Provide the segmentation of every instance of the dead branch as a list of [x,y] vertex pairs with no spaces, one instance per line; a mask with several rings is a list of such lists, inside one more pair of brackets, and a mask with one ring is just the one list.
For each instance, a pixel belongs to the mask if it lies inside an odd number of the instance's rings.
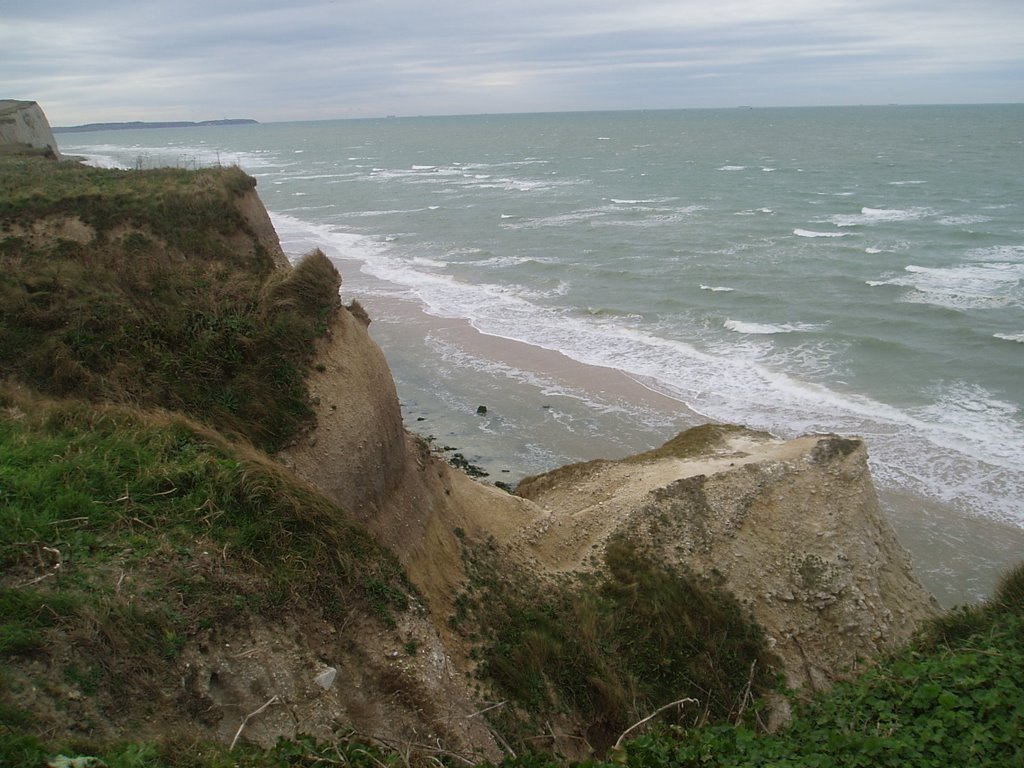
[[507,699],[496,704],[488,706],[473,713],[467,716],[466,719],[470,719],[477,716],[497,708],[503,706],[508,703]]
[[229,748],[229,752],[233,750],[237,742],[248,722],[252,718],[260,714],[270,706],[279,701],[279,697],[275,695],[256,710],[246,715],[243,719],[233,739]]
[[671,702],[660,707],[652,713],[628,728],[622,733],[614,744],[613,749],[619,748],[624,738],[630,733],[639,727],[652,719],[662,712],[674,706],[680,706],[687,703],[699,704],[698,699],[688,698],[684,698],[679,700]]

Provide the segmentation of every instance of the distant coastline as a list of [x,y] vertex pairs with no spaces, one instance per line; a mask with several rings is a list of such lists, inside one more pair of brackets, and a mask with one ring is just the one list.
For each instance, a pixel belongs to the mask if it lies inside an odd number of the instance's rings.
[[128,122],[93,123],[75,126],[52,127],[53,133],[77,133],[110,130],[118,130],[160,128],[207,127],[213,126],[246,125],[259,124],[255,119],[221,119],[198,122],[186,121],[152,122],[135,121]]

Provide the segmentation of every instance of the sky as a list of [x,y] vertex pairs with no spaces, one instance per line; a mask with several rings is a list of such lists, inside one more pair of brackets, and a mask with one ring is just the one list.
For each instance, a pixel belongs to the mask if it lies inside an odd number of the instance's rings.
[[0,6],[0,97],[38,101],[53,126],[112,121],[253,118],[262,122],[384,116],[752,106],[1024,102],[1024,0],[511,0],[55,0],[5,0]]

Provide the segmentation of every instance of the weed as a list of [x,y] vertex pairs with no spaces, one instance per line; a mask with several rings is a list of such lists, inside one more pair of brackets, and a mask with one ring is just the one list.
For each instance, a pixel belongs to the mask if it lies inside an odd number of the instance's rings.
[[540,585],[523,578],[513,581],[496,566],[494,551],[485,548],[467,553],[471,589],[457,600],[453,626],[461,626],[469,614],[479,626],[481,673],[539,721],[564,708],[577,712],[589,726],[587,739],[598,748],[605,748],[633,721],[663,704],[689,695],[699,700],[706,719],[721,720],[734,715],[749,684],[755,693],[769,689],[772,681],[764,634],[745,616],[732,598],[703,584],[690,574],[674,572],[646,557],[629,541],[615,541],[605,550],[603,575],[580,579],[576,582]]
[[[255,183],[235,167],[194,173],[171,169],[127,173],[19,158],[0,159],[0,214],[20,231],[30,232],[34,223],[77,221],[91,235],[81,240],[35,239],[19,235],[2,240],[6,267],[0,274],[0,372],[53,395],[172,408],[189,414],[227,433],[245,436],[269,451],[282,447],[313,418],[303,378],[312,363],[313,343],[340,307],[338,273],[322,253],[313,252],[291,270],[277,270],[237,209],[236,197]],[[238,236],[254,244],[250,253],[237,245]]]

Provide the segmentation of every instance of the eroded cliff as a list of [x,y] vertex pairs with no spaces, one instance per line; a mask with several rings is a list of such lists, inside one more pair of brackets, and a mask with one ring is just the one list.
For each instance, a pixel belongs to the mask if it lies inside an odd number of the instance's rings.
[[59,158],[58,146],[45,114],[35,101],[0,100],[0,147],[26,147],[44,152],[55,158]]

